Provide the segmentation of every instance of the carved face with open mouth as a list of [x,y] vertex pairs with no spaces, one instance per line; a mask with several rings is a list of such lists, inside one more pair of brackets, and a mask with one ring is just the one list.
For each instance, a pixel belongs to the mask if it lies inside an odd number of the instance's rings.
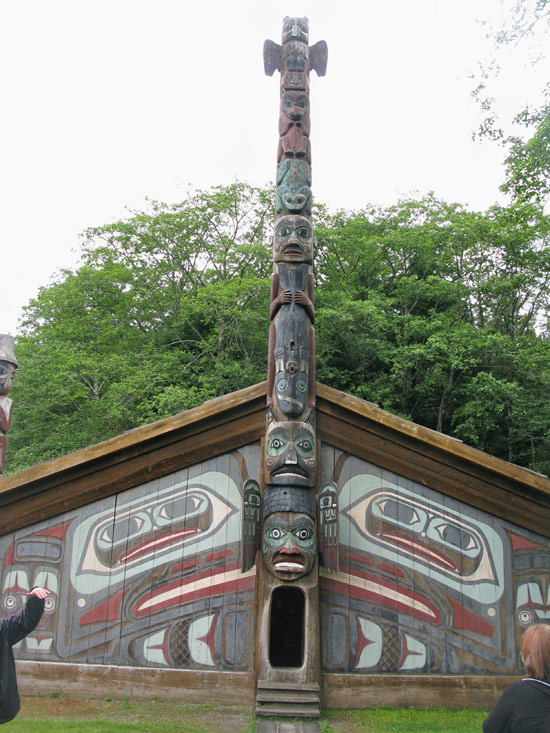
[[279,579],[291,581],[296,580],[309,574],[314,567],[316,555],[316,540],[314,520],[306,514],[293,512],[278,512],[269,516],[265,521],[262,545],[262,550],[265,566],[269,572]]
[[302,422],[274,422],[269,426],[266,439],[265,458],[265,473],[264,477],[265,483],[278,486],[294,486],[304,488],[315,486],[316,470],[316,448],[314,431],[308,423]]

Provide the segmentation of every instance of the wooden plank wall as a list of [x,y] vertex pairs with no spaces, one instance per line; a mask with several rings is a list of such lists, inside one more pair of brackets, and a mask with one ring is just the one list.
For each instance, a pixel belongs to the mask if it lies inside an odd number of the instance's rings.
[[391,471],[324,444],[322,456],[322,483],[333,482],[338,488],[339,572],[320,569],[321,633],[323,644],[323,668],[325,672],[370,674],[491,674],[520,675],[522,671],[519,649],[522,633],[531,623],[546,623],[550,615],[550,544],[549,539]]
[[[153,698],[179,701],[183,703],[215,703],[224,705],[254,705],[255,677],[253,673],[206,672],[95,665],[19,661],[17,665],[20,694],[25,695],[60,695],[65,699],[102,699],[107,696],[117,699],[131,698],[144,699]],[[336,710],[386,707],[446,707],[458,709],[465,707],[490,710],[504,689],[515,678],[504,676],[476,675],[409,675],[404,682],[403,675],[354,675],[324,674],[322,678],[325,707]]]
[[0,537],[0,554],[4,559],[1,580],[4,612],[15,613],[24,606],[26,591],[34,585],[44,585],[52,591],[40,627],[17,646],[18,658],[106,665],[246,672],[253,667],[256,592],[255,569],[241,573],[242,486],[249,477],[259,478],[259,443],[255,443],[169,474]]
[[[252,694],[256,608],[255,571],[239,573],[242,487],[247,478],[258,480],[265,413],[265,385],[258,385],[187,413],[5,479],[0,484],[0,552],[4,559],[1,579],[4,611],[13,613],[23,606],[25,588],[39,583],[54,590],[39,630],[18,646],[25,686],[42,677],[36,660],[43,660],[52,680],[70,679],[75,664],[74,695],[89,673],[100,689],[110,673],[117,686],[148,695],[149,679],[133,686],[134,670],[150,669],[152,686],[161,679],[185,696],[195,694],[195,682],[182,691],[176,668],[198,675],[205,701],[227,680],[228,699],[240,684],[242,701]],[[550,614],[550,483],[548,479],[482,454],[458,442],[392,416],[367,403],[318,385],[317,426],[321,444],[321,481],[337,484],[339,508],[339,572],[320,571],[321,654],[327,707],[391,704],[446,703],[490,705],[508,678],[522,674],[517,650],[523,629]]]

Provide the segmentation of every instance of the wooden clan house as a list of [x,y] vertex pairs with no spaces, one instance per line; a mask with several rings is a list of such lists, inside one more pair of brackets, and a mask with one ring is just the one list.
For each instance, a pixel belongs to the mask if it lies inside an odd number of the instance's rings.
[[284,18],[282,43],[265,42],[265,73],[280,72],[281,85],[272,278],[267,381],[75,453],[0,480],[0,584],[3,615],[18,613],[31,586],[46,586],[51,592],[40,626],[17,646],[20,689],[71,695],[161,696],[192,702],[254,704],[258,715],[318,716],[322,707],[341,708],[412,705],[491,705],[505,684],[522,673],[519,643],[524,628],[535,622],[550,622],[550,480],[466,446],[459,441],[394,416],[374,405],[315,382],[313,265],[315,243],[311,218],[310,70],[323,77],[328,62],[325,42],[309,46],[307,19]]

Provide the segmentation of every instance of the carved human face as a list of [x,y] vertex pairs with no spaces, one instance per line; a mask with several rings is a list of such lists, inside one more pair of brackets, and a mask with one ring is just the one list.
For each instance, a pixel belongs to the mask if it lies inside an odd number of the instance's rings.
[[304,119],[309,119],[309,98],[307,94],[302,91],[287,91],[282,94],[281,101],[281,110],[288,118],[294,122],[298,122]]
[[12,363],[4,360],[0,360],[0,395],[7,395],[10,391],[13,385],[16,370],[16,366]]
[[311,223],[307,218],[300,215],[288,215],[280,218],[275,223],[273,242],[273,258],[274,262],[303,262],[312,263],[313,259],[313,252],[314,240]]
[[266,569],[276,577],[282,580],[293,581],[305,576],[310,573],[314,566],[316,557],[316,544],[315,525],[313,519],[306,514],[291,512],[278,512],[271,515],[265,520],[262,543],[262,552]]
[[307,422],[273,422],[268,426],[266,440],[264,463],[265,468],[264,479],[266,484],[278,486],[293,486],[301,488],[314,487],[316,478],[316,447],[314,430]]

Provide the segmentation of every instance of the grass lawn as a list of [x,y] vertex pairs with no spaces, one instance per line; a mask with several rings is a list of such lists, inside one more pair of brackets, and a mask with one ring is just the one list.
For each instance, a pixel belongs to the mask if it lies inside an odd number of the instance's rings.
[[[444,709],[436,709],[418,710],[411,708],[407,709],[388,709],[345,711],[325,711],[323,718],[323,733],[332,733],[332,731],[369,731],[369,733],[388,733],[392,732],[409,733],[480,733],[483,720],[487,717],[488,712],[471,709],[454,710]],[[325,727],[325,720],[329,727]]]
[[[251,707],[204,705],[192,705],[158,699],[148,700],[65,700],[61,694],[50,697],[23,697],[20,715],[3,729],[8,733],[35,733],[43,730],[49,733],[124,733],[131,731],[146,733],[253,733],[256,727]],[[352,711],[325,711],[320,722],[322,733],[396,732],[403,733],[460,733],[479,732],[488,712],[469,709],[459,710],[435,709],[421,710],[409,709],[381,709]]]

